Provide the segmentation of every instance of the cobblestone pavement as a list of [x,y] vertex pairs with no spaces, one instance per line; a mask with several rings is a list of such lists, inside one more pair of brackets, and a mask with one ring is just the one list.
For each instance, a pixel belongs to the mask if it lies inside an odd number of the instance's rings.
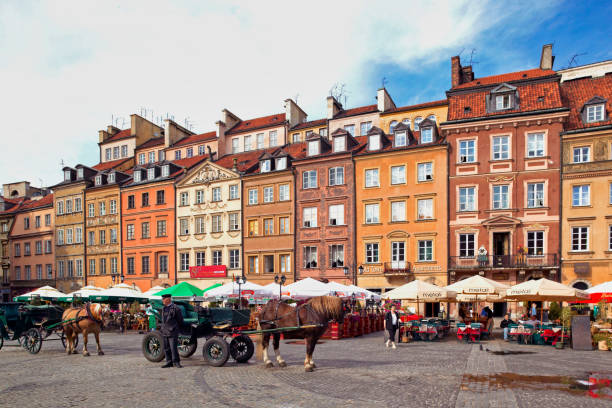
[[[318,367],[313,374],[303,371],[304,344],[281,344],[281,351],[290,367],[266,369],[253,359],[249,364],[237,364],[230,360],[225,367],[216,368],[205,365],[201,356],[201,349],[191,358],[183,360],[184,369],[162,369],[144,359],[140,347],[141,335],[105,333],[101,336],[105,356],[64,355],[59,342],[44,343],[40,354],[32,355],[16,347],[4,347],[0,352],[0,362],[3,374],[0,383],[0,407],[27,405],[41,407],[127,407],[188,406],[225,407],[434,407],[541,407],[612,406],[612,402],[587,397],[584,391],[570,391],[567,377],[585,378],[590,371],[612,372],[612,353],[557,350],[551,347],[518,345],[497,341],[482,342],[482,346],[462,343],[449,339],[439,342],[417,342],[399,345],[397,350],[384,349],[382,333],[338,341],[326,340],[317,347],[314,357]],[[90,338],[90,351],[95,350],[95,343]],[[499,354],[517,351],[522,354]]]

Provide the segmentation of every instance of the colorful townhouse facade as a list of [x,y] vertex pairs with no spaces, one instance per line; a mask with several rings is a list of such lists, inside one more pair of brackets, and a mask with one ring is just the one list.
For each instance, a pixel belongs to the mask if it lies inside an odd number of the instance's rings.
[[214,161],[207,159],[198,163],[176,183],[176,248],[177,252],[176,267],[178,280],[187,282],[204,289],[218,282],[226,283],[234,277],[243,275],[242,260],[241,180],[237,165],[238,157],[249,154],[237,154],[235,159],[236,163],[227,158]]
[[560,280],[560,212],[561,188],[560,183],[561,153],[560,134],[569,111],[563,104],[559,88],[559,76],[552,69],[552,55],[544,48],[540,68],[524,71],[475,79],[471,67],[461,67],[459,57],[452,57],[452,87],[447,93],[449,104],[447,121],[441,124],[442,133],[449,143],[449,284],[477,273],[489,278],[511,285],[530,279],[542,277]]
[[53,194],[48,194],[24,202],[15,214],[14,222],[11,229],[9,238],[13,250],[10,255],[10,262],[13,272],[11,279],[11,298],[46,285],[55,286],[55,262],[53,241],[54,237],[54,216],[53,205],[54,201]]
[[295,255],[295,177],[293,171],[293,161],[304,157],[305,143],[294,143],[277,149],[269,149],[258,155],[252,166],[248,168],[242,178],[243,216],[243,240],[244,262],[247,279],[258,284],[265,285],[274,282],[275,276],[284,276],[287,284],[293,282],[296,262]]
[[562,189],[562,223],[561,227],[562,241],[562,283],[582,289],[612,280],[612,118],[612,62],[609,61],[560,71],[562,96],[570,111],[565,129],[561,134],[563,148]]

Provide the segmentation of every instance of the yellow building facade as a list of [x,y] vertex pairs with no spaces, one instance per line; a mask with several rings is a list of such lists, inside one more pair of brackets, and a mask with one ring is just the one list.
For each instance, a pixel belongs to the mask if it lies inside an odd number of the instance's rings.
[[[432,119],[438,124],[446,121],[448,109],[448,100],[439,100],[420,104],[390,109],[380,113],[379,127],[386,133],[392,133],[391,129],[401,122],[408,126],[414,131],[418,131],[418,124],[422,121],[428,118]],[[415,128],[415,122],[417,125]]]

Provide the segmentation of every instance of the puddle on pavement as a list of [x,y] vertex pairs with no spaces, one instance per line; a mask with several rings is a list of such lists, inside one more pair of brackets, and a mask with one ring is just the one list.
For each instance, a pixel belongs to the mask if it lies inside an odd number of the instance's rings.
[[519,355],[530,354],[534,354],[537,352],[529,351],[518,351],[510,350],[492,351],[488,349],[486,351],[492,354],[497,355]]
[[[284,345],[285,344],[298,345],[304,345],[306,344],[305,340],[294,340],[290,341],[285,341]],[[317,345],[326,343],[323,341],[319,340],[318,342],[317,340]]]
[[578,396],[582,395],[594,398],[612,399],[612,373],[591,373],[581,377],[561,376],[527,375],[512,373],[497,373],[489,375],[473,375],[465,374],[462,379],[461,390],[466,391],[481,392],[483,386],[496,389],[555,391],[566,392]]

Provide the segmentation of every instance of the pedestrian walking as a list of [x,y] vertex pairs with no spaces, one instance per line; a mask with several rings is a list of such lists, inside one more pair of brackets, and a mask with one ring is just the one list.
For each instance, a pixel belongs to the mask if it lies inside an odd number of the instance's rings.
[[178,352],[178,340],[179,330],[183,323],[183,318],[182,313],[179,307],[173,303],[170,294],[162,295],[162,302],[164,306],[161,315],[161,333],[163,337],[163,343],[166,361],[162,368],[174,367],[181,368],[180,359]]
[[390,310],[385,315],[385,320],[384,325],[385,329],[388,333],[389,338],[386,342],[387,349],[391,344],[392,349],[396,349],[395,340],[396,332],[399,326],[399,315],[396,311],[396,307],[393,303]]

